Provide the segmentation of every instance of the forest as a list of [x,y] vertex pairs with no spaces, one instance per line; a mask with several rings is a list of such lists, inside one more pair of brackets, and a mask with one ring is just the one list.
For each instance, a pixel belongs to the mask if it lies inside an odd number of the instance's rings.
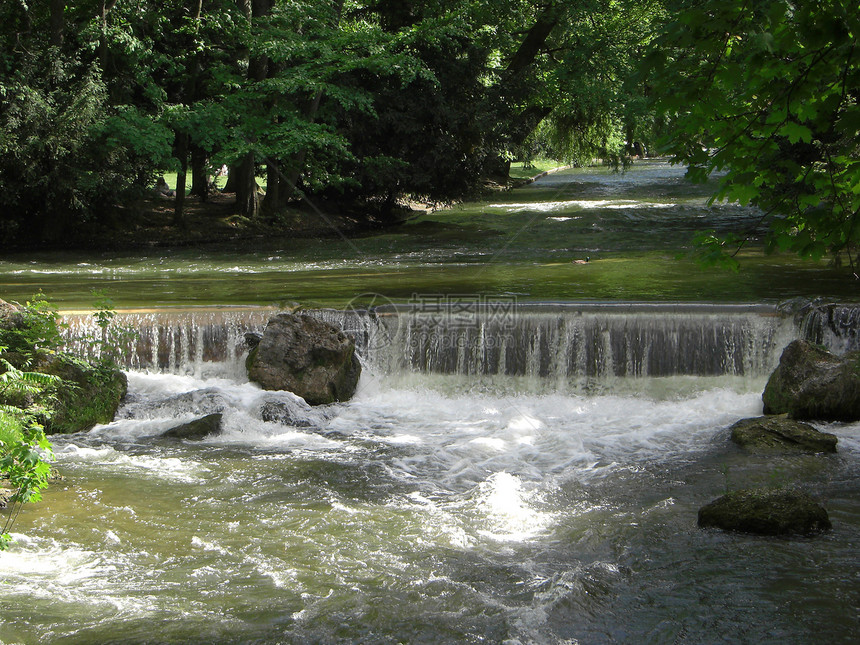
[[166,172],[178,173],[170,225],[188,228],[187,206],[212,199],[217,170],[230,168],[224,193],[236,196],[230,207],[239,222],[266,222],[289,231],[292,208],[349,214],[358,222],[377,226],[398,221],[404,204],[413,199],[443,205],[474,194],[488,183],[505,186],[511,161],[543,156],[566,164],[609,163],[621,167],[637,156],[660,153],[688,166],[689,177],[701,180],[714,170],[724,172],[717,198],[761,207],[761,226],[727,236],[702,233],[697,240],[707,261],[732,263],[731,252],[755,237],[805,256],[844,255],[852,264],[860,231],[860,209],[858,11],[851,0],[646,0],[371,0],[78,0],[11,0],[0,7],[0,238],[6,246],[86,245],[89,233],[131,227],[134,214],[152,207],[155,181]]

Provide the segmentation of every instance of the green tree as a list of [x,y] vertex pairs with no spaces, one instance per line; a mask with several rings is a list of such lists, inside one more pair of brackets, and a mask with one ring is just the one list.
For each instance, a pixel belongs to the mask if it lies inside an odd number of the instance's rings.
[[852,0],[734,0],[726,2],[709,1],[681,2],[649,57],[657,103],[669,123],[671,134],[666,147],[675,161],[688,164],[688,176],[701,181],[714,171],[724,171],[716,197],[758,206],[762,212],[758,227],[721,238],[709,232],[700,236],[701,249],[705,261],[736,264],[733,255],[748,240],[762,235],[769,249],[783,249],[816,259],[828,254],[847,257],[855,274],[860,230],[860,105],[860,54],[855,43],[860,26],[860,10]]
[[110,4],[83,1],[73,6],[51,0],[4,3],[0,9],[0,37],[4,46],[0,55],[0,197],[0,239],[18,238],[32,242],[63,240],[76,226],[99,223],[117,202],[134,198],[169,156],[168,133],[147,117],[139,106],[127,101],[134,97],[116,91],[117,84],[107,80],[102,66],[113,64],[103,26]]

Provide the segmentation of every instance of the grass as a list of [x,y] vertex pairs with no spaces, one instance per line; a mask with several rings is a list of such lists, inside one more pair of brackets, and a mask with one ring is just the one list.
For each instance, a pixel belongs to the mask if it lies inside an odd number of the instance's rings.
[[530,167],[524,169],[524,162],[513,162],[510,168],[509,177],[519,179],[527,179],[549,170],[565,165],[558,160],[542,158],[537,158],[530,161]]
[[[171,189],[175,190],[177,181],[177,172],[168,172],[163,175],[168,185]],[[227,180],[227,176],[219,176],[215,178],[215,187],[220,190],[224,188]],[[186,194],[190,193],[192,182],[192,175],[189,170],[186,175]],[[257,182],[264,191],[266,187],[265,179],[258,177]]]

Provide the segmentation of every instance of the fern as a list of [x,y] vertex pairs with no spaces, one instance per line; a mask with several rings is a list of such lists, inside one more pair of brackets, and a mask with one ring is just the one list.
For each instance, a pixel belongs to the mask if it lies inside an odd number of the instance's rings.
[[[3,371],[0,375],[0,394],[9,391],[13,392],[36,393],[60,384],[61,380],[58,376],[43,373],[18,369],[5,358],[0,357],[0,367]],[[5,352],[5,347],[0,346],[0,353]]]

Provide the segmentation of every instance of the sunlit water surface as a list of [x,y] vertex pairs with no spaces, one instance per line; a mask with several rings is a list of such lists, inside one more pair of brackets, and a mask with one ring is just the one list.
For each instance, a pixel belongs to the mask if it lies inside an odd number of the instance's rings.
[[[525,356],[521,375],[477,374],[469,365],[483,356],[471,345],[453,354],[423,344],[402,369],[365,369],[358,395],[352,402],[312,410],[287,393],[264,393],[243,378],[239,356],[192,371],[182,367],[210,351],[181,330],[162,334],[171,343],[163,353],[153,345],[129,374],[130,394],[115,423],[56,440],[57,469],[65,477],[17,518],[14,547],[0,555],[0,643],[737,643],[854,642],[859,631],[860,425],[827,425],[841,439],[837,455],[753,458],[730,445],[727,428],[735,420],[760,413],[763,381],[784,339],[765,318],[696,334],[688,313],[678,311],[663,324],[648,312],[637,326],[596,313],[532,316],[514,338],[524,348],[532,335],[547,347]],[[379,293],[403,303],[417,294],[468,294],[519,300],[593,300],[771,302],[799,295],[851,296],[855,288],[844,271],[749,251],[738,274],[702,270],[678,257],[695,229],[734,229],[758,217],[751,209],[707,204],[708,187],[686,185],[680,170],[655,161],[618,175],[602,170],[568,171],[488,201],[422,216],[391,232],[354,239],[252,241],[239,246],[113,254],[53,253],[0,259],[1,298],[24,300],[40,288],[64,309],[90,306],[93,288],[105,289],[119,307],[300,303],[342,306],[361,293]],[[697,509],[730,488],[797,484],[825,501],[834,529],[813,538],[773,539],[698,530]],[[695,355],[699,337],[727,350],[714,375],[655,376],[643,367],[657,355],[639,346],[683,347]],[[225,433],[199,442],[166,442],[160,432],[215,409],[223,412]],[[262,406],[274,402],[291,410],[291,423],[263,422]],[[198,329],[229,329],[228,350],[241,339],[241,329],[214,318]],[[425,373],[434,355],[453,373]],[[473,330],[450,338],[487,341]],[[691,356],[667,357],[666,365],[685,365]],[[750,328],[755,342],[732,343]],[[268,313],[254,310],[249,317],[258,326]],[[135,313],[141,326],[159,318]],[[753,360],[732,360],[741,349]]]

